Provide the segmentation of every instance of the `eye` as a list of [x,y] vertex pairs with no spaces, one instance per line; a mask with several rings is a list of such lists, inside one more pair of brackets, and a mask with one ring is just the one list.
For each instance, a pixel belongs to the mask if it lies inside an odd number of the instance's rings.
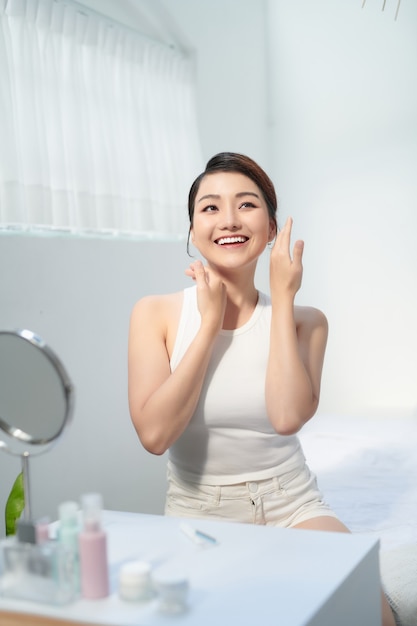
[[202,212],[212,212],[217,211],[217,207],[214,205],[206,205],[202,210]]
[[249,201],[246,201],[241,204],[239,208],[241,209],[250,208],[255,208],[256,206],[253,202]]

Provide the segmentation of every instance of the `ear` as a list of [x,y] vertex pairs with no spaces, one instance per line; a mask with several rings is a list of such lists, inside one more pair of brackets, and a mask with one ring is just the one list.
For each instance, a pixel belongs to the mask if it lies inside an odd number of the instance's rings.
[[277,233],[277,226],[275,222],[271,219],[269,223],[269,242],[272,242],[275,237],[276,237]]

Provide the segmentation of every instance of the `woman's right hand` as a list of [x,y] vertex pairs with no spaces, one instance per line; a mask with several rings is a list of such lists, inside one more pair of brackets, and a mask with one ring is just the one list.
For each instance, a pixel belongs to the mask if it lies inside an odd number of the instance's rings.
[[293,254],[291,258],[290,242],[293,220],[289,217],[286,221],[283,229],[278,233],[270,255],[270,280],[271,298],[279,301],[289,295],[293,300],[301,285],[303,271],[302,260],[304,246],[304,242],[300,240],[296,241],[293,248]]
[[190,264],[185,273],[192,278],[196,282],[197,290],[197,299],[198,307],[202,320],[202,324],[206,324],[213,329],[216,333],[222,328],[226,304],[226,289],[225,285],[218,275],[212,270],[204,266],[202,262],[198,260]]

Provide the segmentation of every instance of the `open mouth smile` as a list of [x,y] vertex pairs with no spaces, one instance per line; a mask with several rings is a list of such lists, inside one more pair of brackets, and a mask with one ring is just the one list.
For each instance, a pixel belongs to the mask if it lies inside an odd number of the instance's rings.
[[236,244],[245,243],[250,238],[243,236],[231,236],[227,237],[223,237],[216,240],[215,241],[216,244],[222,246],[222,245],[231,244]]

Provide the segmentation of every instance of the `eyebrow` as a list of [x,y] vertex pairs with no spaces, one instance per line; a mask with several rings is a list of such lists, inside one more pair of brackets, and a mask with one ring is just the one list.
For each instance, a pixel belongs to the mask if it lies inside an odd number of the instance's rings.
[[[244,191],[242,192],[238,192],[235,196],[236,198],[240,198],[246,196],[253,196],[257,198],[257,199],[261,199],[257,193],[249,191]],[[222,197],[218,194],[207,194],[198,199],[197,203],[198,202],[209,199],[219,199]]]

